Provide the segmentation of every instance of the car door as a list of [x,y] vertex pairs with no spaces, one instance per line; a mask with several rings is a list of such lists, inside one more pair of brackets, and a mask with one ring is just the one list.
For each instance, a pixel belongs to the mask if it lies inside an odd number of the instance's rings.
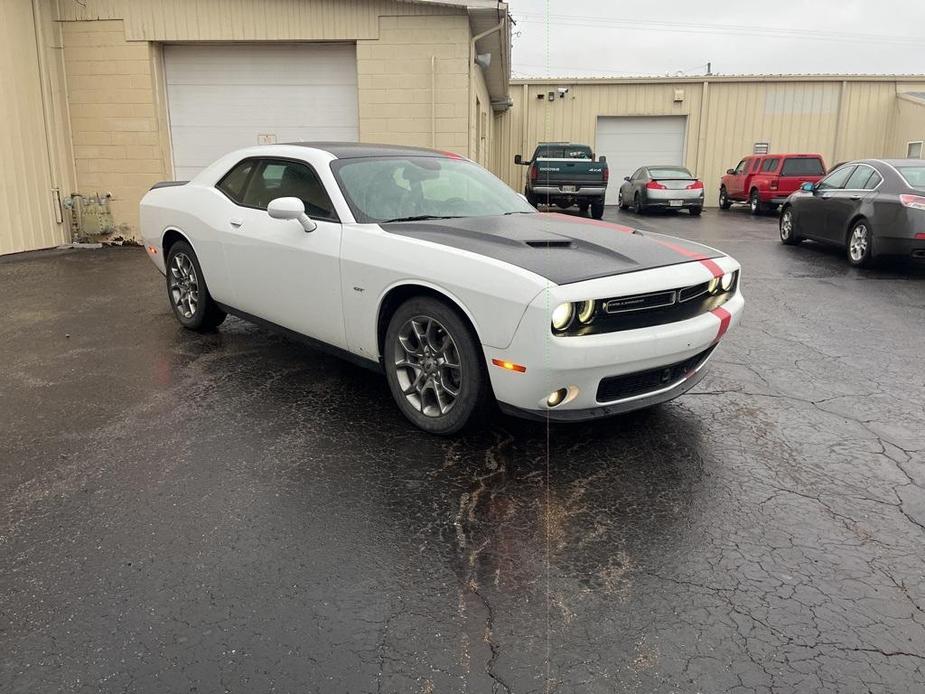
[[739,200],[744,199],[744,190],[745,182],[750,170],[753,158],[747,157],[741,161],[729,179],[727,186],[727,194],[729,198]]
[[[337,347],[346,348],[340,281],[340,263],[341,225],[328,195],[312,167],[305,162],[285,159],[260,158],[240,199],[231,201],[224,237],[224,247],[229,280],[233,287],[236,309]],[[281,197],[296,197],[302,200],[307,214],[318,226],[311,232],[306,232],[299,221],[272,219],[265,210],[271,201]]]
[[825,235],[827,239],[837,243],[844,243],[847,238],[848,225],[853,220],[876,193],[875,189],[882,180],[880,174],[871,166],[864,164],[859,164],[848,178],[843,188],[831,191],[826,204]]
[[803,235],[820,240],[832,242],[836,241],[830,231],[828,221],[831,211],[837,202],[833,199],[837,192],[844,188],[857,166],[852,164],[841,167],[818,183],[811,197],[808,196],[800,211],[800,230]]

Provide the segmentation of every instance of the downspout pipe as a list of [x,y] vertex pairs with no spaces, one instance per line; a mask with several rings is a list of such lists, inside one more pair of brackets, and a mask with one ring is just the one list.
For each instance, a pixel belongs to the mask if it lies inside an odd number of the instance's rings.
[[[468,109],[469,116],[468,121],[469,128],[468,137],[469,146],[467,149],[470,160],[473,156],[472,150],[472,132],[473,128],[472,113],[474,105],[473,100],[473,84],[474,76],[473,72],[475,63],[476,51],[476,42],[492,34],[502,30],[506,26],[507,18],[505,17],[499,24],[491,28],[472,37],[470,42],[469,61]],[[477,119],[480,114],[476,114]]]

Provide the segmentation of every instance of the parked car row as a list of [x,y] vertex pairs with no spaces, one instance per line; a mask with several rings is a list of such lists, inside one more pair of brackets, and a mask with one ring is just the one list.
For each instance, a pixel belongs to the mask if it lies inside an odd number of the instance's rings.
[[865,160],[845,163],[817,182],[806,182],[783,203],[779,222],[780,238],[783,244],[793,245],[807,239],[840,246],[846,250],[849,262],[855,266],[866,266],[879,256],[898,256],[920,260],[925,259],[925,160]]

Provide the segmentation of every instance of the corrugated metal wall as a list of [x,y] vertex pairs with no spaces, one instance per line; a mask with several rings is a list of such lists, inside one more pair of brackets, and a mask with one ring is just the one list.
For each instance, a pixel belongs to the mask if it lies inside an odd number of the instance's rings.
[[47,123],[44,102],[51,101],[53,95],[47,79],[43,82],[41,66],[46,59],[44,44],[40,35],[37,41],[36,30],[46,28],[42,17],[36,25],[31,0],[4,0],[0,5],[0,92],[4,96],[0,101],[0,150],[3,154],[3,164],[0,168],[0,254],[57,246],[68,239],[65,225],[57,223],[52,194],[55,181],[57,133],[45,131]]
[[901,98],[896,101],[895,109],[896,113],[894,127],[890,137],[891,143],[891,153],[893,157],[902,158],[907,156],[909,143],[925,141],[925,102]]
[[[497,173],[516,190],[522,189],[526,169],[512,164],[514,154],[530,155],[539,140],[566,140],[595,145],[597,116],[687,116],[685,164],[703,178],[708,191],[717,191],[723,171],[736,165],[743,155],[751,153],[756,142],[768,142],[774,152],[821,152],[829,164],[850,159],[893,155],[895,147],[891,137],[896,111],[897,89],[914,90],[917,83],[878,79],[801,79],[735,80],[716,78],[709,81],[623,80],[604,81],[534,80],[515,82],[512,86],[513,108],[498,119],[495,138]],[[550,101],[545,96],[561,87],[569,87],[567,97]],[[616,179],[633,172],[612,171]],[[715,196],[708,193],[707,204],[715,204]]]
[[72,0],[57,0],[61,19],[65,21],[124,19],[126,40],[171,41],[242,40],[351,40],[377,38],[380,16],[465,14],[464,8],[379,0],[222,0],[87,0],[79,3]]

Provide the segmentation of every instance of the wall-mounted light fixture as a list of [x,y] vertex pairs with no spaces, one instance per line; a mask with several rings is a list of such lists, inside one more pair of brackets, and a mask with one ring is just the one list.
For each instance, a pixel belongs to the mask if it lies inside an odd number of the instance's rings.
[[483,69],[488,69],[491,63],[492,55],[491,53],[483,53],[481,54],[477,54],[474,61],[477,65]]

